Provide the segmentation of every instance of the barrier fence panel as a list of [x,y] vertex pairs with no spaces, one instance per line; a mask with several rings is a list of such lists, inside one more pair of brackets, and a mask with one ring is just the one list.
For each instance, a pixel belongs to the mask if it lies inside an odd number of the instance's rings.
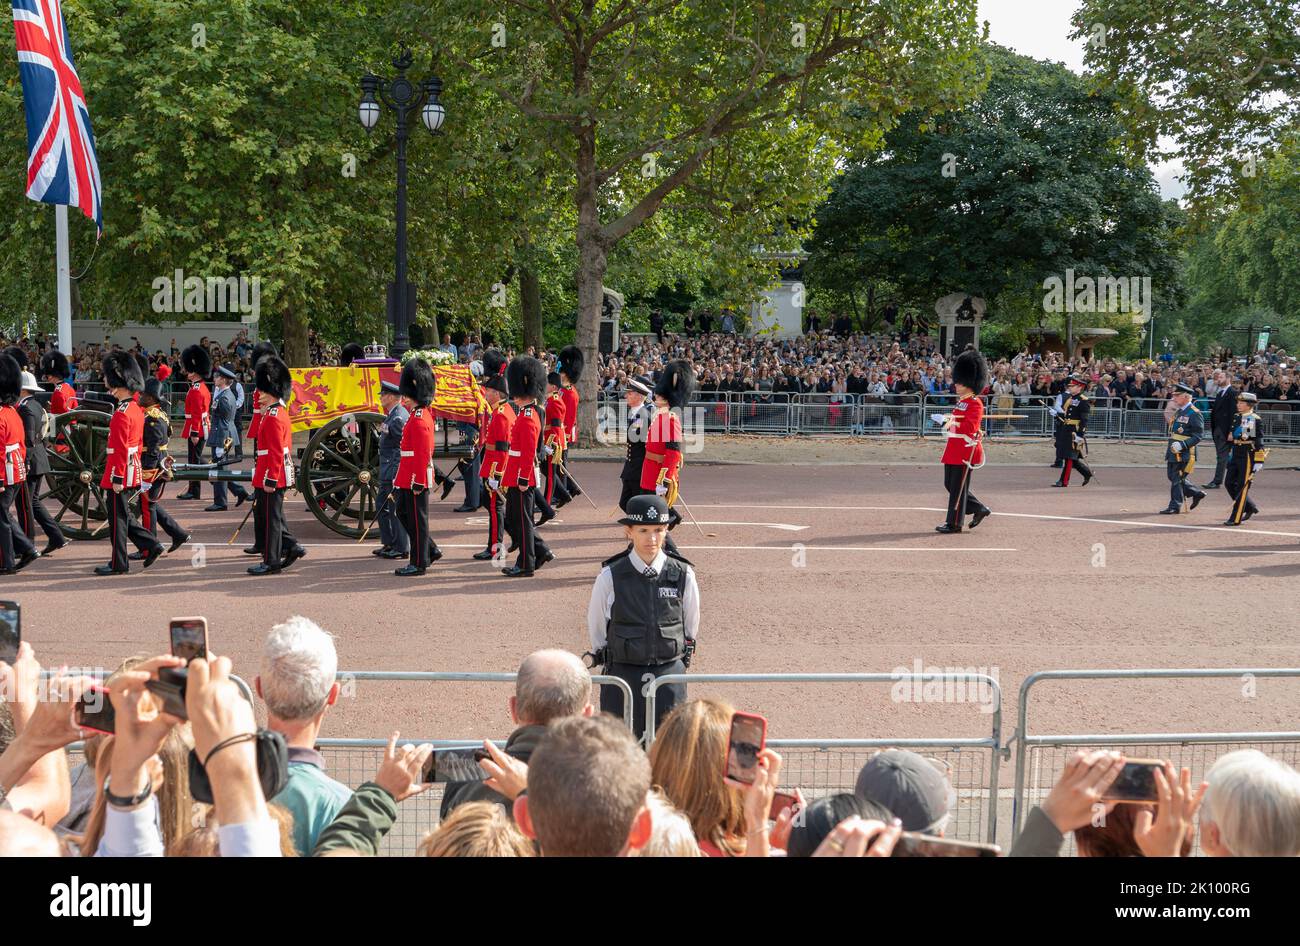
[[[917,692],[926,686],[961,687],[988,697],[991,707],[991,735],[984,738],[771,738],[766,744],[781,753],[783,764],[780,780],[782,789],[799,788],[807,801],[835,793],[853,792],[858,771],[874,753],[891,748],[906,748],[931,758],[946,774],[957,796],[945,836],[966,840],[992,842],[996,836],[997,794],[1001,748],[1001,691],[995,679],[984,674],[788,673],[784,674],[695,674],[665,675],[650,681],[643,690],[646,701],[646,745],[652,745],[655,734],[655,705],[657,690],[664,685],[809,683],[822,684],[887,684],[893,687],[905,682]],[[979,703],[974,699],[952,701]]]
[[[691,423],[704,432],[709,433],[729,433],[731,424],[729,394],[724,393],[708,396],[712,399],[691,401],[688,406]],[[624,418],[624,429],[626,429],[626,422]]]
[[[1300,681],[1300,669],[1186,669],[1047,671],[1030,674],[1022,683],[1019,692],[1018,724],[1006,748],[1016,747],[1016,758],[1012,808],[1012,841],[1013,845],[1031,808],[1041,803],[1058,779],[1069,756],[1079,748],[1119,749],[1131,758],[1157,758],[1170,760],[1176,768],[1189,767],[1193,786],[1199,783],[1219,755],[1240,749],[1255,748],[1294,767],[1300,767],[1300,732],[1213,732],[1121,734],[1057,734],[1033,735],[1029,730],[1029,706],[1032,687],[1044,682],[1068,680],[1117,680],[1290,678]],[[1076,853],[1072,835],[1065,853]]]
[[744,433],[770,433],[789,434],[796,422],[792,416],[790,394],[781,393],[732,392],[730,397],[729,410],[729,432]]
[[916,436],[921,434],[924,421],[923,398],[917,395],[891,395],[885,396],[859,395],[856,410],[855,433],[862,435],[885,435],[894,434]]
[[1295,445],[1300,443],[1300,413],[1296,413],[1300,402],[1260,401],[1256,406],[1256,412],[1260,415],[1262,422],[1262,433],[1265,446],[1276,445]]
[[847,434],[853,431],[855,420],[855,395],[843,394],[806,393],[794,395],[793,401],[796,407],[793,427],[797,432],[813,434],[842,433]]
[[1162,440],[1168,437],[1168,423],[1163,409],[1125,409],[1121,412],[1121,436],[1124,439],[1136,440],[1143,439]]

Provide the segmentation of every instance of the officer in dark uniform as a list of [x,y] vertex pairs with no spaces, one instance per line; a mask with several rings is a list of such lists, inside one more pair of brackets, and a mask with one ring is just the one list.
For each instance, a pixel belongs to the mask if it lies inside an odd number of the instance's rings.
[[[234,391],[232,386],[238,375],[228,366],[224,365],[216,369],[213,377],[214,391],[209,409],[210,425],[206,443],[210,447],[214,464],[223,460],[240,437]],[[227,510],[227,484],[220,480],[213,480],[213,503],[204,509],[207,513]],[[237,507],[249,499],[251,495],[237,483],[230,483],[229,489],[237,498]]]
[[629,380],[625,394],[628,406],[625,462],[620,475],[622,490],[618,507],[626,512],[629,499],[641,493],[640,483],[646,450],[646,441],[649,423],[654,411],[651,400],[653,391],[650,379],[642,375]]
[[400,387],[390,382],[382,380],[380,399],[386,415],[385,421],[380,427],[379,449],[380,487],[376,500],[379,509],[378,521],[382,544],[373,554],[386,559],[400,559],[409,557],[409,538],[399,519],[392,497],[399,464],[403,429],[411,414],[400,400]]
[[1227,437],[1231,450],[1227,468],[1225,486],[1233,500],[1232,512],[1223,525],[1236,526],[1260,511],[1248,494],[1255,474],[1268,454],[1262,444],[1262,427],[1259,416],[1253,411],[1258,399],[1255,393],[1239,393],[1237,397],[1237,411]]
[[1163,514],[1177,514],[1182,512],[1185,496],[1191,496],[1191,510],[1194,510],[1207,493],[1188,482],[1188,478],[1195,468],[1196,446],[1204,437],[1204,418],[1192,402],[1195,392],[1190,386],[1181,383],[1176,385],[1173,400],[1175,411],[1170,422],[1165,458],[1167,466],[1167,476],[1171,484],[1169,505],[1159,512]]
[[[603,664],[605,673],[625,680],[632,690],[634,731],[639,739],[647,726],[642,686],[651,679],[684,672],[690,663],[699,629],[699,591],[691,563],[675,552],[665,551],[670,509],[663,497],[651,494],[632,497],[627,504],[626,515],[619,520],[632,547],[606,560],[594,585],[588,611],[588,626],[593,664]],[[656,726],[686,694],[685,684],[669,684],[657,690]],[[602,686],[600,698],[601,711],[622,715],[624,701],[620,690]]]
[[1054,411],[1055,424],[1054,437],[1057,461],[1062,464],[1062,473],[1054,487],[1068,487],[1072,470],[1076,469],[1083,477],[1082,485],[1087,486],[1094,474],[1083,460],[1087,423],[1090,412],[1090,403],[1084,392],[1089,381],[1081,375],[1076,374],[1070,377],[1058,409]]
[[[168,405],[162,381],[150,377],[145,383],[139,400],[144,416],[142,462],[143,480],[147,490],[142,487],[141,502],[141,525],[156,537],[159,525],[173,541],[167,552],[174,553],[190,538],[190,534],[173,519],[161,504],[166,483],[171,477],[164,460],[168,452],[171,426],[166,410]],[[133,560],[144,559],[144,553],[136,552],[127,557]]]
[[40,554],[46,558],[68,543],[61,529],[40,500],[42,478],[51,471],[45,438],[50,424],[48,412],[36,394],[42,391],[33,375],[25,370],[21,375],[21,397],[17,408],[24,425],[27,457],[27,478],[22,488],[27,494],[27,502],[20,501],[18,508],[25,516],[30,507],[30,514],[22,524],[29,539],[35,540],[35,528],[38,524],[47,537],[47,544]]

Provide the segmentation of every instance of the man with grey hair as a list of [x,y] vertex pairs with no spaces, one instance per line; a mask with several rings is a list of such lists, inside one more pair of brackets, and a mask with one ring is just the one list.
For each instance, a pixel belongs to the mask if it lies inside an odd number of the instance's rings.
[[1225,754],[1218,759],[1205,776],[1208,783],[1200,813],[1201,848],[1209,857],[1294,857],[1300,854],[1300,774],[1294,768],[1255,749],[1246,749]]
[[[590,673],[578,657],[563,650],[540,650],[526,657],[517,673],[515,694],[509,699],[509,714],[516,727],[506,741],[505,754],[527,764],[550,721],[571,716],[592,716],[595,710],[590,701],[592,683]],[[489,801],[498,803],[510,813],[512,801],[479,781],[449,783],[444,794],[440,817],[445,819],[455,807],[470,801]]]
[[288,746],[288,785],[272,800],[292,813],[294,844],[299,856],[311,856],[321,831],[330,824],[351,796],[353,790],[325,775],[323,757],[314,749],[326,712],[338,700],[337,655],[332,636],[308,619],[296,615],[272,628],[264,645],[259,675],[255,681],[257,692],[267,706],[268,728],[283,734]]

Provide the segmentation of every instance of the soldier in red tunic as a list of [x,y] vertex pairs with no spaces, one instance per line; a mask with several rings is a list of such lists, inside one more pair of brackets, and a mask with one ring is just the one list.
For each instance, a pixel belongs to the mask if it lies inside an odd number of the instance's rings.
[[[182,436],[187,442],[187,460],[190,465],[201,463],[203,447],[210,433],[210,414],[211,394],[204,380],[211,375],[212,367],[211,357],[205,346],[191,345],[182,351],[182,363],[191,385],[184,402],[184,422]],[[176,497],[182,500],[199,499],[201,494],[199,481],[194,481]]]
[[[584,370],[585,362],[581,349],[576,346],[568,346],[560,351],[557,369],[561,379],[561,393],[564,399],[566,427],[565,433],[566,450],[577,445],[577,435],[579,396],[576,386]],[[568,474],[566,465],[564,487],[571,499],[581,495],[582,491]]]
[[6,352],[0,351],[0,575],[11,575],[39,557],[34,545],[21,526],[14,512],[14,504],[21,501],[23,486],[26,480],[25,428],[21,417],[15,406],[21,395],[21,368],[18,361]]
[[292,451],[292,427],[286,404],[292,393],[292,379],[288,368],[277,356],[267,356],[259,364],[255,373],[255,385],[262,412],[258,433],[255,467],[252,480],[256,513],[261,524],[262,563],[249,568],[248,573],[254,575],[277,574],[305,555],[305,551],[285,524],[283,509],[284,492],[293,485],[295,476]]
[[[669,507],[669,531],[681,521],[681,517],[673,507],[677,496],[680,471],[683,459],[683,436],[680,412],[688,403],[694,388],[694,377],[689,365],[683,361],[673,361],[665,366],[654,389],[655,412],[648,425],[640,485],[642,494],[655,494],[664,498]],[[664,543],[668,551],[676,553],[676,546],[670,535]]]
[[129,569],[127,538],[144,554],[143,567],[149,568],[164,551],[162,544],[130,515],[129,502],[131,495],[143,487],[142,457],[144,413],[134,398],[144,387],[143,373],[133,355],[118,351],[104,357],[102,368],[105,386],[118,402],[110,423],[105,468],[100,485],[109,501],[109,520],[112,551],[110,564],[94,568],[95,575],[125,574]]
[[981,440],[984,405],[979,395],[988,384],[988,369],[983,357],[976,351],[971,349],[961,353],[953,363],[952,377],[959,399],[952,412],[943,419],[947,440],[942,458],[945,486],[949,495],[946,523],[936,527],[936,532],[945,533],[961,533],[965,514],[974,514],[968,528],[976,528],[992,511],[970,492],[970,480],[973,469],[983,466],[984,456]]
[[[256,460],[257,441],[261,420],[262,410],[259,396],[254,392],[252,413],[246,437],[249,442],[252,455]],[[261,520],[257,505],[254,505],[254,540],[253,545],[245,548],[243,553],[251,555],[262,555],[262,538],[265,533],[265,525]],[[275,345],[267,341],[257,342],[252,351],[251,361],[255,371],[263,359],[270,356],[279,357]]]
[[506,527],[519,551],[519,557],[514,566],[501,570],[509,577],[532,576],[535,570],[553,559],[553,554],[537,534],[533,521],[533,503],[537,478],[536,462],[543,421],[542,410],[538,403],[545,394],[546,368],[535,358],[524,356],[512,359],[507,368],[507,384],[517,415],[512,427],[503,482],[507,491]]
[[500,548],[505,522],[505,493],[501,486],[507,460],[511,433],[516,412],[514,407],[507,399],[509,391],[501,374],[493,374],[483,383],[483,390],[490,407],[483,429],[483,454],[480,469],[484,483],[481,492],[481,505],[488,511],[488,540],[486,549],[474,554],[473,558],[480,561],[492,559]]
[[567,478],[562,471],[564,455],[568,442],[566,436],[567,423],[565,400],[561,392],[561,374],[552,371],[547,378],[547,395],[545,409],[545,424],[543,432],[543,444],[545,487],[545,502],[558,510],[573,499],[566,486]]
[[56,349],[42,355],[39,367],[41,378],[52,385],[52,392],[49,404],[49,414],[57,415],[77,410],[78,402],[75,391],[66,380],[69,374],[69,364],[65,355]]
[[395,570],[396,575],[406,577],[423,575],[429,565],[441,558],[443,554],[428,534],[428,492],[434,484],[433,452],[435,439],[434,418],[430,408],[435,392],[435,378],[430,367],[423,359],[414,358],[403,367],[399,385],[400,395],[410,414],[403,428],[398,469],[394,482],[393,499],[399,519],[409,538],[410,558],[408,565]]

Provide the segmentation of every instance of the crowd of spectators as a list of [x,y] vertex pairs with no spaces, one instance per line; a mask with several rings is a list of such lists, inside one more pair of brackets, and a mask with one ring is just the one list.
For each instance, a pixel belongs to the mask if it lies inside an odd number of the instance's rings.
[[[97,681],[63,671],[44,679],[30,642],[24,641],[13,664],[0,664],[0,856],[375,856],[401,816],[402,802],[433,787],[425,777],[433,746],[402,743],[393,731],[372,779],[354,788],[333,780],[315,746],[339,693],[334,639],[311,621],[297,616],[270,629],[253,681],[268,723],[259,731],[253,704],[237,684],[229,658],[211,655],[189,662],[184,695],[186,721],[165,712],[149,684],[185,665],[174,656],[131,658],[106,679],[107,696],[116,714],[112,735],[79,729],[73,707]],[[439,824],[417,844],[421,856],[933,856],[934,840],[949,836],[959,798],[944,769],[912,751],[886,750],[868,758],[851,791],[806,800],[798,787],[783,786],[781,755],[767,747],[758,752],[755,780],[747,788],[725,780],[733,708],[712,698],[684,701],[666,717],[648,754],[621,721],[594,709],[590,673],[574,654],[549,649],[529,655],[520,667],[509,709],[515,728],[503,748],[485,739],[478,763],[482,779],[446,783]],[[1254,749],[1222,754],[1198,785],[1168,762],[1155,771],[1155,803],[1117,804],[1105,796],[1126,762],[1120,753],[1099,749],[1072,754],[1050,793],[1029,814],[1010,856],[1058,856],[1071,831],[1083,856],[1189,856],[1199,829],[1200,852],[1212,856],[1294,856],[1300,853],[1300,772]],[[70,772],[66,747],[84,739],[84,761]],[[782,789],[795,800],[772,818],[774,800]]]

